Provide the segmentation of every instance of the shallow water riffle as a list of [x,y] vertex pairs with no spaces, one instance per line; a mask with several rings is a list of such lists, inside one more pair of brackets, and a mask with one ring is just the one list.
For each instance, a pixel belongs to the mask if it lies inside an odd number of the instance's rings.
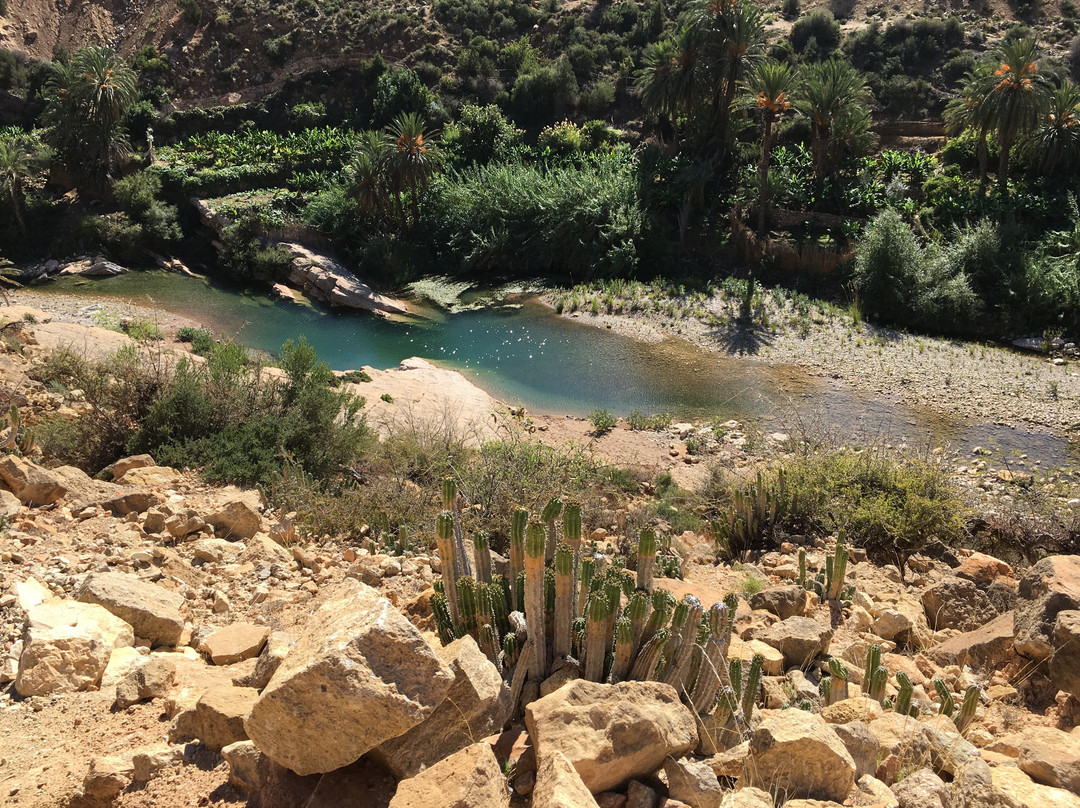
[[38,288],[43,291],[116,298],[189,316],[254,348],[274,352],[286,341],[303,335],[333,368],[394,367],[404,358],[419,356],[459,370],[498,399],[542,413],[585,415],[597,408],[617,414],[669,412],[678,420],[753,419],[774,430],[827,435],[839,443],[904,443],[921,449],[945,445],[968,453],[976,444],[1009,454],[1023,453],[1045,465],[1072,465],[1076,460],[1066,439],[1048,431],[1016,429],[954,417],[851,390],[841,384],[807,374],[797,366],[731,358],[677,339],[645,342],[559,317],[534,299],[514,297],[513,305],[496,305],[424,319],[389,321],[364,313],[328,310],[318,305],[270,300],[263,289],[253,291],[163,272],[139,272],[92,283],[67,279]]

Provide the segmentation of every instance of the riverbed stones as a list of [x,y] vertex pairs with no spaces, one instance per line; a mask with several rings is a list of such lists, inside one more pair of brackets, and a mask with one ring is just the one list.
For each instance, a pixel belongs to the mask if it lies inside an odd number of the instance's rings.
[[184,620],[180,612],[185,599],[180,595],[153,584],[147,583],[132,575],[114,572],[90,574],[76,592],[77,599],[82,602],[99,604],[132,626],[136,636],[148,640],[154,645],[175,646],[179,640],[184,628]]
[[695,748],[699,740],[695,718],[681,702],[674,688],[663,683],[630,681],[612,685],[577,680],[567,684],[555,692],[526,706],[525,721],[535,747],[538,762],[542,763],[546,755],[558,750],[572,763],[591,793],[609,790],[634,778],[647,776],[660,767],[667,756],[680,756]]
[[1053,634],[1058,612],[1070,610],[1080,610],[1080,555],[1062,555],[1044,558],[1031,567],[1020,579],[1018,587],[1018,598],[1014,614],[1015,646],[1018,653],[1030,659],[1041,661],[1048,659],[1053,651]]
[[309,620],[307,626],[262,693],[247,722],[247,733],[263,752],[282,765],[301,775],[328,772],[348,764],[384,742],[403,734],[429,716],[444,699],[454,680],[453,672],[444,665],[418,630],[373,588],[347,578]]
[[827,653],[833,634],[831,628],[810,618],[796,616],[781,621],[757,634],[755,638],[780,651],[783,655],[786,667],[804,667],[818,657]]
[[202,648],[215,665],[230,665],[257,656],[262,649],[269,635],[270,631],[268,627],[245,623],[234,623],[210,634],[202,643]]
[[450,754],[469,745],[476,739],[500,732],[510,713],[510,691],[492,662],[480,650],[472,637],[468,635],[436,651],[439,659],[453,674],[454,680],[444,700],[425,720],[402,735],[379,745],[378,756],[399,779],[411,777]]
[[509,806],[510,798],[505,777],[491,747],[485,743],[477,743],[459,751],[419,774],[401,782],[388,808],[497,808]]
[[791,709],[765,719],[754,732],[750,741],[750,753],[744,773],[745,782],[752,786],[784,793],[790,798],[806,798],[843,802],[855,784],[855,762],[831,726],[818,716],[801,710]]
[[206,523],[214,527],[216,536],[228,540],[246,540],[251,538],[261,529],[261,515],[250,505],[246,502],[238,499],[229,502],[220,510],[206,517]]
[[991,621],[998,613],[992,602],[973,582],[960,578],[949,578],[924,590],[921,599],[929,625],[933,630],[953,629],[964,631],[972,631]]
[[49,505],[64,497],[68,490],[56,474],[44,468],[15,455],[5,455],[0,460],[0,479],[24,505],[33,506]]

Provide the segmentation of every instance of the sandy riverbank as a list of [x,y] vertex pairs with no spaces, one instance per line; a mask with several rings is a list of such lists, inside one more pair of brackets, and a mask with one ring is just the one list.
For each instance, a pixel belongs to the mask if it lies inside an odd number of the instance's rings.
[[[854,389],[913,405],[926,406],[949,415],[1013,425],[1033,425],[1059,431],[1080,422],[1080,364],[1055,365],[1050,358],[994,346],[903,333],[852,320],[850,316],[816,309],[811,315],[796,312],[789,302],[769,298],[758,326],[747,328],[736,324],[734,304],[718,295],[708,299],[699,309],[702,316],[675,316],[643,310],[628,314],[589,313],[587,308],[562,315],[584,324],[611,329],[632,338],[653,341],[680,337],[708,350],[733,357],[797,365],[813,375],[839,380]],[[554,306],[557,294],[547,294],[545,301]]]

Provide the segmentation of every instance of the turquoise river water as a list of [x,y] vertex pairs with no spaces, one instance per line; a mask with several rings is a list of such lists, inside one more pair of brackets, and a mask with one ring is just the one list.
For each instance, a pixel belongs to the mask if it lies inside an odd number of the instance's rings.
[[965,453],[980,444],[1008,453],[1022,452],[1045,465],[1073,465],[1077,459],[1065,438],[1047,432],[1023,430],[955,418],[858,392],[808,374],[796,367],[722,356],[679,340],[647,343],[560,317],[535,301],[513,306],[495,306],[454,314],[438,311],[429,319],[391,322],[371,315],[272,300],[262,290],[250,293],[202,279],[161,272],[140,272],[92,283],[68,279],[39,288],[56,292],[118,298],[188,316],[253,348],[274,352],[288,339],[304,336],[333,368],[393,367],[406,357],[419,356],[460,371],[497,398],[536,412],[582,415],[601,408],[623,417],[632,411],[672,413],[676,420],[755,419],[772,429],[787,430],[806,425],[843,442],[904,442],[918,449],[946,444]]

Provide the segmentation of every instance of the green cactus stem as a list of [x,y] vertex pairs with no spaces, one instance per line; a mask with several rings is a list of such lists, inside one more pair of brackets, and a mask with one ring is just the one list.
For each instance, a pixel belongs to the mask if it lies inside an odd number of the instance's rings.
[[540,521],[545,524],[547,533],[546,541],[545,560],[548,564],[554,560],[554,554],[556,546],[556,520],[562,511],[563,505],[563,501],[558,497],[554,497],[543,509]]
[[607,619],[609,611],[609,606],[607,598],[601,595],[591,597],[588,606],[588,620],[586,630],[586,642],[584,678],[589,681],[598,682],[602,680],[607,647]]
[[944,680],[940,678],[934,678],[933,684],[941,702],[941,706],[939,714],[949,717],[953,715],[955,708],[955,703],[952,694]]
[[571,608],[573,614],[577,614],[578,605],[576,600],[578,584],[577,580],[581,554],[582,524],[582,509],[580,504],[574,501],[565,503],[563,510],[563,536],[565,541],[570,547],[573,553],[571,568],[571,595],[572,601]]
[[620,615],[621,600],[623,593],[621,578],[616,570],[612,570],[604,586],[604,595],[608,602],[608,613],[606,631],[608,650],[613,650],[615,639],[615,622]]
[[960,710],[953,718],[954,723],[959,733],[963,734],[974,718],[980,695],[980,690],[978,686],[974,685],[969,685],[965,691]]
[[[519,507],[514,510],[511,519],[510,554],[511,580],[515,583],[520,576],[524,574],[524,547],[525,535],[528,513],[525,508]],[[511,591],[511,603],[513,611],[520,611],[524,610],[523,589],[519,592],[515,585]]]
[[532,679],[541,680],[547,676],[547,647],[545,629],[544,576],[544,550],[545,538],[543,525],[537,522],[532,522],[527,525],[525,543],[525,614],[529,638],[535,642],[530,669]]
[[806,574],[807,569],[806,564],[806,552],[804,548],[800,548],[798,555],[798,566],[799,572],[797,581],[799,586],[808,590]]
[[480,632],[480,639],[478,644],[482,652],[489,658],[502,675],[501,653],[500,655],[501,647],[496,629],[491,623],[482,625]]
[[635,658],[640,649],[649,612],[651,611],[651,602],[649,597],[644,591],[638,590],[630,598],[624,611],[624,615],[630,620],[632,633],[631,648],[631,656]]
[[476,582],[471,576],[461,577],[457,582],[458,599],[461,611],[462,623],[465,633],[470,634],[474,639],[478,639],[479,620],[478,620]]
[[436,517],[436,528],[437,548],[440,556],[442,575],[448,600],[449,613],[456,633],[457,627],[463,623],[458,598],[456,565],[454,559],[453,532],[452,515],[447,511],[443,511]]
[[827,558],[826,575],[828,583],[827,598],[831,601],[840,601],[845,589],[845,582],[848,559],[848,552],[845,545],[845,535],[842,530],[838,536],[833,556]]
[[587,622],[586,618],[580,616],[574,618],[571,631],[573,647],[573,656],[580,661],[583,660],[585,645],[585,637]]
[[903,671],[898,671],[895,677],[898,687],[897,697],[894,704],[894,710],[898,713],[905,715],[910,714],[913,691],[913,684],[907,674]]
[[673,686],[681,694],[686,692],[689,668],[694,650],[697,646],[697,635],[701,622],[703,611],[703,607],[700,601],[695,595],[687,594],[680,606],[686,605],[687,616],[680,630],[680,641],[678,646],[661,678],[664,682]]
[[560,543],[555,552],[555,605],[554,628],[554,656],[556,660],[570,656],[572,651],[571,636],[573,612],[572,571],[574,556],[574,551],[567,543]]
[[632,659],[633,643],[633,633],[631,621],[624,615],[617,620],[615,629],[616,639],[614,659],[608,680],[613,684],[625,680],[629,672]]
[[655,562],[657,545],[655,532],[650,528],[643,528],[640,533],[638,545],[637,578],[637,588],[649,593],[653,592],[653,574]]
[[888,680],[888,670],[882,666],[878,666],[874,671],[871,678],[871,685],[869,693],[869,697],[883,704],[885,697],[885,690]]
[[659,628],[653,636],[644,643],[632,666],[630,680],[645,681],[654,680],[671,633],[665,628]]
[[505,580],[500,576],[494,576],[498,579],[492,582],[488,587],[494,623],[501,637],[510,631],[509,614],[507,603]]
[[478,580],[484,584],[491,584],[491,560],[489,546],[489,538],[486,532],[482,531],[477,531],[473,536],[473,541],[477,574]]
[[738,707],[739,702],[736,694],[731,686],[724,686],[719,692],[714,718],[715,725],[721,728],[725,728],[731,725],[735,717]]
[[823,702],[826,706],[830,704],[834,703],[833,688],[833,678],[827,675],[822,677],[819,683],[818,688],[822,698]]
[[658,631],[666,626],[676,606],[676,601],[673,595],[665,589],[655,589],[652,595],[652,610],[645,628],[642,640],[643,644],[647,643]]
[[723,603],[714,603],[705,617],[705,623],[708,628],[709,635],[704,644],[702,658],[694,684],[691,701],[696,712],[700,715],[706,714],[714,704],[721,685],[721,666],[724,661],[730,639],[728,624],[728,609]]
[[438,635],[443,645],[453,642],[456,637],[452,620],[450,616],[447,596],[443,593],[436,593],[431,598],[431,605]]
[[741,703],[743,720],[748,724],[751,720],[754,707],[760,691],[762,671],[765,657],[757,653],[752,660],[747,675],[747,679],[743,691]]
[[578,572],[579,579],[578,584],[577,603],[576,608],[578,616],[584,616],[584,613],[596,570],[596,562],[594,558],[590,557],[585,557],[581,559]]
[[733,708],[733,712],[738,710],[738,704],[741,700],[743,677],[743,666],[741,658],[731,658],[728,664],[728,687],[732,690],[735,700],[735,705]]
[[502,644],[503,650],[503,662],[504,668],[509,669],[513,668],[517,663],[520,650],[517,641],[516,635],[512,633],[504,635]]
[[881,649],[879,645],[873,643],[867,651],[866,663],[862,686],[862,693],[869,695],[872,686],[873,674],[881,664]]
[[451,477],[445,477],[442,482],[442,496],[443,510],[448,511],[452,511],[455,507],[457,496],[457,490],[456,481]]
[[829,659],[829,668],[832,679],[832,687],[830,698],[826,698],[826,704],[831,704],[844,699],[848,698],[849,671],[840,659],[834,657]]

